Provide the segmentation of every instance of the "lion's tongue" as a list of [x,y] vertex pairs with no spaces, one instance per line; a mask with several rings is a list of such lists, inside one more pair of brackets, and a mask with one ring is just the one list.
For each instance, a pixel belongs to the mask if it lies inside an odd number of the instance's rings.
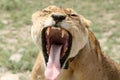
[[45,78],[48,80],[56,80],[56,79],[60,72],[60,55],[62,47],[62,45],[51,45],[50,53],[49,58],[46,69],[45,70]]

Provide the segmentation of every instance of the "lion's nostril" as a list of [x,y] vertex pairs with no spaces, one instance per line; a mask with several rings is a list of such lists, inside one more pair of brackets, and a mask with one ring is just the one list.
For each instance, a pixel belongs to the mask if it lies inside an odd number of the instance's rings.
[[60,22],[66,18],[66,16],[64,15],[58,14],[54,14],[50,16],[57,22]]

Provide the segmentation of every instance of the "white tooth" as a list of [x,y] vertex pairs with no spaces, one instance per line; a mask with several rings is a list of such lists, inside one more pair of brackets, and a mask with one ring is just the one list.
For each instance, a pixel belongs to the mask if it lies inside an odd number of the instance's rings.
[[48,36],[50,32],[50,28],[48,28],[47,30],[47,34]]
[[51,27],[53,29],[60,30],[62,28]]
[[66,31],[62,30],[62,34],[61,37],[63,38],[65,34],[65,32]]
[[66,48],[65,47],[64,52],[66,52],[68,48]]

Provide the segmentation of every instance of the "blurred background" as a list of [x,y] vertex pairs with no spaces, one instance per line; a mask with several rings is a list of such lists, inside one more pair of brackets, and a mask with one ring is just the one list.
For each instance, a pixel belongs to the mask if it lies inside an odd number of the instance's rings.
[[92,22],[90,29],[94,32],[96,36],[99,40],[102,47],[102,50],[104,54],[109,56],[113,59],[118,63],[120,63],[120,0],[0,0],[0,80],[29,80],[30,73],[31,71],[37,55],[38,53],[38,49],[36,46],[32,41],[30,33],[31,26],[32,24],[31,19],[31,15],[35,12],[44,8],[50,5],[54,5],[67,8],[68,7],[72,8],[80,14],[83,15]]

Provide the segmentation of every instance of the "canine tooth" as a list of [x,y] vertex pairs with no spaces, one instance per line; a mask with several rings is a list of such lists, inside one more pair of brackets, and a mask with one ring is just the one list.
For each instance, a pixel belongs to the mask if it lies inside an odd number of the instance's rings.
[[48,28],[46,33],[47,33],[48,36],[50,32],[50,28]]
[[64,52],[66,52],[68,48],[66,48],[65,47]]
[[65,34],[65,32],[66,31],[62,30],[62,34],[61,37],[63,38]]

